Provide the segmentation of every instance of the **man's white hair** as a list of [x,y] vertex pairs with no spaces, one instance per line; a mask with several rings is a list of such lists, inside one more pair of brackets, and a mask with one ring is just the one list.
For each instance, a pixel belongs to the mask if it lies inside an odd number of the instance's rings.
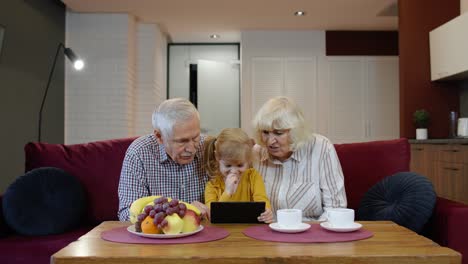
[[154,111],[152,115],[152,124],[154,129],[158,129],[161,133],[163,137],[168,138],[172,137],[173,129],[176,123],[187,121],[195,116],[199,119],[199,113],[195,107],[191,102],[186,99],[182,98],[174,98],[163,101]]

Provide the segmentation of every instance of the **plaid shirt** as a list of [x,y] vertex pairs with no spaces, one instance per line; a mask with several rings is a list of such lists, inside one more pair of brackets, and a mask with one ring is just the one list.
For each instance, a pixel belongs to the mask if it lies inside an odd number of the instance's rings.
[[181,165],[173,161],[167,154],[164,146],[157,143],[155,136],[152,134],[137,138],[129,147],[124,158],[118,189],[119,201],[119,207],[118,216],[120,221],[129,221],[129,209],[132,202],[144,196],[159,195],[178,199],[186,202],[199,201],[203,203],[205,185],[208,180],[208,178],[203,167],[203,157],[202,153],[203,149],[204,138],[202,135],[194,160],[190,163],[185,165]]

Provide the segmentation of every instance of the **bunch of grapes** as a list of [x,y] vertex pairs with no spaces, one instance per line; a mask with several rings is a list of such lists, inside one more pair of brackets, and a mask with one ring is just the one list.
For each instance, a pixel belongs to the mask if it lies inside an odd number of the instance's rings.
[[141,232],[141,224],[146,217],[149,216],[153,219],[153,224],[159,228],[157,229],[161,229],[168,224],[167,220],[164,218],[168,215],[171,215],[175,213],[179,215],[182,219],[185,215],[187,209],[185,203],[179,203],[178,199],[173,199],[169,202],[166,197],[162,196],[154,200],[154,205],[147,205],[144,209],[142,213],[138,215],[137,220],[135,224],[135,229],[137,232]]

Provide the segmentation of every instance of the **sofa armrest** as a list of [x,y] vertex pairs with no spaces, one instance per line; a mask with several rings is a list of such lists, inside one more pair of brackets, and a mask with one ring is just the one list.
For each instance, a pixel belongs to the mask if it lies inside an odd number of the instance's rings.
[[424,235],[436,242],[440,245],[448,247],[462,253],[462,264],[468,264],[468,205],[467,205],[450,200],[438,197],[437,200],[433,215],[426,227],[425,234]]

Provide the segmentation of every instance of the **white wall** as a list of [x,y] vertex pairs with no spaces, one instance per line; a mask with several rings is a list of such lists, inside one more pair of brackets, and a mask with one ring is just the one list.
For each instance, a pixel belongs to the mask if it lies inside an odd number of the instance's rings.
[[65,142],[69,144],[114,138],[119,138],[151,133],[151,112],[158,103],[166,98],[165,62],[166,58],[166,38],[155,25],[139,25],[133,16],[122,14],[77,13],[67,12],[66,31],[66,45],[73,48],[77,54],[84,58],[86,66],[82,72],[76,72],[68,66],[66,70],[65,95]]
[[157,26],[153,24],[137,24],[137,70],[137,83],[136,87],[137,93],[135,115],[135,135],[142,135],[147,134],[153,130],[150,120],[152,113],[156,105],[166,98],[166,50],[167,42]]

